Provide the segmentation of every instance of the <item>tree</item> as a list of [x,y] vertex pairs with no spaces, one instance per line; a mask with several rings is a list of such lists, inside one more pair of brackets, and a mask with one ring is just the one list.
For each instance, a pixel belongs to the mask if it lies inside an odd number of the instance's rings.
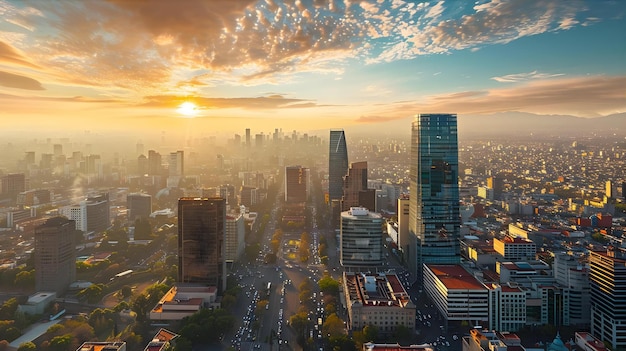
[[68,334],[61,336],[57,336],[55,337],[50,341],[49,348],[50,351],[65,351],[70,349],[69,347],[72,341],[72,336]]
[[123,285],[120,291],[123,298],[127,298],[131,296],[132,294],[132,287],[131,287],[127,285]]
[[149,240],[153,238],[151,225],[148,219],[140,218],[138,218],[135,222],[134,239],[137,240]]
[[339,290],[339,282],[333,279],[330,275],[325,276],[319,280],[318,284],[320,288],[320,290],[326,294],[333,295],[333,296],[338,294]]
[[36,345],[33,342],[29,341],[27,342],[21,343],[18,348],[17,351],[36,351],[37,349]]
[[149,304],[149,300],[145,294],[141,294],[136,296],[132,302],[131,306],[131,310],[136,313],[136,321],[142,322],[146,320],[148,312],[150,311],[152,305]]
[[343,334],[344,328],[343,322],[337,315],[333,313],[327,317],[323,324],[322,329],[324,335],[330,335],[330,337],[338,336]]
[[7,340],[0,340],[0,351],[4,351],[8,350],[10,344],[9,343]]
[[396,340],[400,342],[406,342],[410,341],[412,335],[411,334],[411,330],[407,327],[403,325],[397,325],[395,329],[393,334]]
[[35,284],[35,277],[34,270],[26,271],[25,270],[18,273],[15,278],[14,284],[17,286],[25,289],[30,288],[34,288]]
[[0,320],[10,320],[14,319],[15,314],[18,308],[19,303],[17,299],[15,298],[11,298],[7,300],[0,307]]

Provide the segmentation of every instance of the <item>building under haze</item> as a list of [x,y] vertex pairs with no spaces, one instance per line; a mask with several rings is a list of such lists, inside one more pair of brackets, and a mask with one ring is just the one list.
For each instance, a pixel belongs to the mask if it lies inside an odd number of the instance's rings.
[[310,173],[309,169],[298,165],[299,166],[289,166],[285,168],[285,202],[291,203],[306,202],[310,193]]
[[55,217],[49,219],[43,224],[35,228],[34,233],[34,251],[35,283],[37,291],[52,291],[56,292],[57,296],[62,295],[71,283],[75,281],[76,277],[76,251],[75,226],[74,221],[61,217]]
[[142,193],[133,193],[127,195],[127,199],[128,221],[133,222],[139,218],[148,218],[152,212],[152,198],[150,195]]
[[108,192],[95,195],[89,195],[86,199],[75,205],[66,206],[60,209],[60,214],[76,222],[76,229],[80,230],[86,233],[99,233],[111,227],[109,197]]
[[226,272],[224,252],[225,247],[226,211],[226,200],[220,197],[208,198],[195,198],[185,197],[178,200],[178,242],[179,256],[178,279],[179,283],[191,283],[209,286],[216,286],[219,292],[223,292],[226,282]]
[[24,173],[12,173],[3,176],[0,180],[1,186],[1,193],[4,198],[9,198],[13,201],[15,201],[18,194],[26,190],[26,179]]
[[602,340],[609,343],[614,351],[626,349],[626,249],[609,246],[606,251],[591,251],[589,258],[590,271],[589,276],[590,280],[591,310],[591,333],[597,336]]
[[459,235],[460,225],[458,171],[458,153],[457,120],[456,114],[419,114],[412,124],[410,167],[410,184],[409,229],[411,242],[407,256],[410,270],[421,276],[422,264],[455,264],[460,262],[460,250]]
[[368,211],[368,209],[360,207],[354,207],[349,210],[341,213],[340,226],[340,238],[339,242],[340,254],[340,264],[348,270],[359,270],[365,268],[374,269],[383,265],[383,238],[382,227],[383,221],[380,214]]
[[368,189],[368,166],[366,161],[359,162],[351,163],[347,173],[344,177],[342,203],[342,211],[347,211],[353,207],[364,207],[374,212],[376,208],[376,189]]
[[329,183],[329,201],[337,200],[341,200],[343,193],[343,177],[348,173],[348,158],[345,134],[343,130],[331,130],[330,133],[329,158],[329,167],[328,171]]

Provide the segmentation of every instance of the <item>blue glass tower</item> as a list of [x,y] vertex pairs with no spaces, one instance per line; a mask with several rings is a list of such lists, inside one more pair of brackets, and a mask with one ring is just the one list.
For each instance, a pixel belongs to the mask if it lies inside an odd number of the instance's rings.
[[458,153],[457,120],[456,114],[418,114],[412,125],[410,171],[409,229],[411,241],[410,250],[416,251],[407,253],[410,269],[420,277],[422,264],[455,264],[460,262],[459,232],[460,228],[458,174]]
[[343,177],[348,173],[348,162],[347,147],[345,138],[345,134],[343,130],[331,130],[330,133],[329,160],[329,201],[337,200],[341,200],[343,193]]

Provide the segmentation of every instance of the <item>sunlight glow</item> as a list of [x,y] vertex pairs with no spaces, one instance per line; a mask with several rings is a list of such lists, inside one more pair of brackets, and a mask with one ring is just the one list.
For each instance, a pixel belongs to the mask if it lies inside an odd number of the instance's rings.
[[178,106],[177,111],[179,113],[187,117],[192,117],[198,114],[198,108],[194,103],[190,102],[183,102],[182,104]]

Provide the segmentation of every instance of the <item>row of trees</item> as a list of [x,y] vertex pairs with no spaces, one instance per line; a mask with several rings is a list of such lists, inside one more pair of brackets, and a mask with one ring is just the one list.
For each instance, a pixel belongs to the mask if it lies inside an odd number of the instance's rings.
[[310,244],[311,238],[309,233],[308,232],[304,232],[301,234],[299,251],[300,261],[304,263],[305,263],[309,260],[310,256]]

